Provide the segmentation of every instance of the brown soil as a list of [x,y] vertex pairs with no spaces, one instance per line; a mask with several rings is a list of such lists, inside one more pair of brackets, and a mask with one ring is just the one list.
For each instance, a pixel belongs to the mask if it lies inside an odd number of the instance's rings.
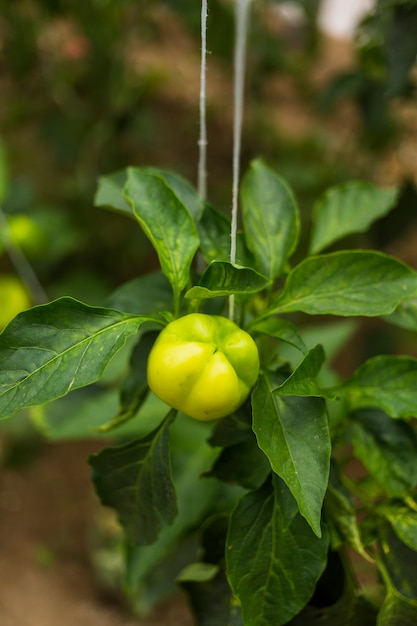
[[128,612],[121,598],[99,586],[91,562],[91,537],[99,508],[92,491],[89,467],[86,462],[87,455],[98,450],[99,446],[93,443],[62,443],[46,445],[36,459],[23,469],[3,470],[0,474],[0,603],[0,626],[55,626],[60,623],[70,626],[170,626],[176,625],[192,626],[193,622],[183,597],[179,595],[165,603],[145,619],[134,619]]

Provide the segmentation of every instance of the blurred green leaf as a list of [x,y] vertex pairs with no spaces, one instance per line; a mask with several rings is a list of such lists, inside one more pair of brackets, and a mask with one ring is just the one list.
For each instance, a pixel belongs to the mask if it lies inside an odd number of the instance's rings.
[[405,356],[387,356],[381,355],[369,359],[358,368],[351,378],[335,389],[335,392],[345,398],[352,409],[375,407],[380,409],[394,418],[417,416],[417,396],[416,392],[417,376],[417,359]]
[[352,414],[348,424],[348,430],[353,444],[354,454],[361,461],[388,496],[405,497],[417,484],[417,434],[411,425],[402,420],[393,420],[384,413],[377,410],[362,410]]
[[172,302],[173,298],[172,289],[167,279],[159,270],[136,278],[122,285],[113,292],[108,298],[106,302],[106,306],[128,313],[135,314],[139,313],[146,315],[155,314],[172,308]]
[[393,589],[390,589],[378,614],[377,622],[377,626],[413,626],[416,624],[417,616],[417,602],[409,600]]
[[384,503],[378,506],[377,510],[378,514],[382,516],[390,523],[393,530],[399,539],[401,541],[412,550],[417,551],[417,511],[412,509],[402,502],[395,501],[388,503]]
[[257,322],[251,326],[251,330],[280,340],[293,346],[303,353],[307,353],[307,348],[301,335],[296,326],[287,320],[279,318],[271,318]]
[[365,182],[352,181],[341,184],[326,191],[313,207],[312,218],[313,223],[310,246],[310,253],[315,254],[349,234],[367,231],[370,225],[376,220],[387,214],[395,205],[398,195],[397,188],[382,189]]

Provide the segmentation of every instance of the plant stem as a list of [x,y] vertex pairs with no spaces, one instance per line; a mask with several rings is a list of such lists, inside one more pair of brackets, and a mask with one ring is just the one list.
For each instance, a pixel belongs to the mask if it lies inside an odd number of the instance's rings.
[[[246,47],[248,16],[248,12],[250,0],[236,0],[236,30],[234,60],[234,118],[233,141],[233,167],[231,233],[230,262],[235,264],[236,260],[237,228],[238,208],[238,198],[240,166],[241,143],[244,97],[244,86],[246,55]],[[234,317],[234,295],[229,296],[229,317],[232,321]]]
[[38,279],[32,267],[21,250],[13,244],[9,224],[6,215],[0,206],[0,233],[3,232],[3,243],[9,257],[23,283],[25,284],[32,298],[34,304],[42,304],[48,302],[48,297]]
[[207,45],[207,0],[202,0],[201,11],[201,58],[200,81],[200,99],[199,103],[200,121],[200,134],[198,143],[199,149],[198,180],[198,191],[202,201],[206,200],[207,194],[207,137],[206,114],[206,67]]

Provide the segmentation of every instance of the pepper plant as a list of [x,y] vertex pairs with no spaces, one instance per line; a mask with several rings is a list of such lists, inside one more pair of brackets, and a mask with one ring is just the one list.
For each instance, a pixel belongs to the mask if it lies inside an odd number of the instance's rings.
[[[229,262],[230,224],[228,217],[200,198],[190,183],[174,172],[150,168],[128,168],[100,178],[95,203],[123,213],[144,231],[156,250],[161,269],[123,284],[101,308],[66,297],[20,312],[0,334],[0,415],[4,419],[28,407],[36,407],[37,420],[53,430],[64,397],[76,397],[84,386],[94,390],[92,409],[79,419],[75,403],[65,418],[67,424],[83,418],[93,435],[105,434],[105,448],[90,457],[94,486],[103,504],[116,510],[125,538],[126,584],[141,606],[163,578],[175,580],[187,591],[199,625],[218,624],[261,626],[313,623],[320,617],[330,623],[394,625],[415,624],[417,605],[415,566],[417,559],[417,433],[417,359],[407,355],[381,354],[364,360],[348,378],[342,379],[330,365],[338,346],[352,331],[352,318],[380,317],[389,325],[417,332],[417,272],[397,259],[372,249],[344,250],[341,244],[347,235],[362,232],[395,207],[398,190],[355,181],[335,186],[322,195],[311,210],[311,229],[300,238],[300,214],[294,194],[285,181],[262,160],[254,160],[244,175],[240,187],[242,222],[237,239],[236,263]],[[147,359],[161,331],[178,323],[180,343],[194,333],[194,322],[203,318],[218,321],[226,338],[240,328],[259,353],[260,371],[246,350],[232,358],[223,345],[224,376],[212,381],[199,357],[191,366],[188,351],[175,350],[169,374],[156,368],[164,358],[165,334],[151,367],[158,389],[171,386],[163,401],[152,394],[147,383]],[[247,387],[238,402],[234,396],[224,416],[200,422],[170,406],[190,407],[193,401],[176,404],[176,359],[179,379],[186,368],[200,402],[228,392],[228,377],[237,374]],[[117,381],[118,405],[108,420],[106,371],[117,352],[127,363]],[[376,593],[371,596],[355,573],[354,552],[377,573]],[[230,296],[234,298],[234,324],[228,321]],[[353,459],[363,468],[359,475],[351,470]]]

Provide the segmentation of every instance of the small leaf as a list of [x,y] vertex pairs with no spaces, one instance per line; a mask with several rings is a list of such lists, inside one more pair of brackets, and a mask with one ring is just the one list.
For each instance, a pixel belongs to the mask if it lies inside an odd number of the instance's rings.
[[325,354],[322,346],[320,344],[308,351],[299,365],[286,380],[277,387],[274,391],[280,395],[293,396],[306,396],[327,397],[326,393],[319,388],[315,380],[325,360]]
[[385,413],[375,410],[361,410],[352,415],[348,427],[348,431],[352,440],[355,456],[360,459],[373,477],[387,494],[394,497],[402,497],[407,495],[411,489],[417,485],[417,434],[411,425],[401,420],[392,420]]
[[319,398],[308,398],[280,396],[275,390],[277,384],[270,375],[261,374],[252,396],[253,418],[253,427],[259,446],[267,456],[274,472],[284,480],[297,502],[300,512],[306,519],[319,537],[321,533],[320,525],[322,504],[328,483],[330,460],[330,439],[324,402]]
[[397,188],[381,189],[367,182],[352,181],[343,183],[327,190],[324,194],[316,203],[313,208],[312,217],[313,224],[311,238],[310,253],[315,254],[349,234],[367,231],[372,223],[385,215],[394,207],[398,197],[398,192]]
[[156,317],[134,316],[110,309],[89,306],[70,298],[62,298],[47,304],[32,308],[18,315],[6,328],[0,336],[0,416],[4,418],[25,407],[36,406],[64,396],[72,390],[91,384],[100,378],[111,359],[123,346],[129,336],[134,335],[142,324],[147,322],[160,323]]
[[127,180],[124,190],[124,197],[131,207],[141,227],[153,245],[158,255],[162,271],[171,284],[177,297],[182,289],[186,286],[189,280],[190,266],[199,245],[199,238],[195,223],[188,211],[173,191],[160,176],[140,169],[128,168],[127,173]]
[[216,575],[219,571],[219,566],[215,564],[198,562],[196,563],[192,563],[185,567],[177,577],[176,580],[179,582],[206,582],[212,580]]
[[272,170],[265,165],[259,160],[254,160],[243,178],[241,188],[242,215],[246,240],[248,247],[255,256],[257,267],[261,273],[271,280],[282,274],[286,266],[288,259],[295,249],[297,244],[299,229],[299,219],[298,208],[292,192],[285,182]]
[[402,328],[417,332],[417,298],[411,298],[400,303],[393,313],[384,319],[389,322]]
[[268,286],[269,282],[265,277],[251,269],[226,262],[218,261],[213,261],[207,268],[201,277],[198,286],[193,287],[185,293],[185,297],[190,299],[197,298],[212,298],[220,296],[226,296],[234,294],[251,294],[259,292]]
[[132,210],[129,204],[125,199],[123,195],[123,191],[127,178],[127,173],[125,169],[108,175],[99,177],[98,182],[98,187],[95,195],[94,202],[94,206],[106,206],[123,212],[132,217],[134,217]]
[[394,418],[417,416],[417,359],[405,356],[381,356],[371,358],[360,366],[351,378],[334,390],[346,399],[352,409],[372,407],[378,408]]
[[[89,462],[93,469],[93,480],[98,494],[103,505],[114,508],[130,542],[137,545],[146,545],[154,542],[162,528],[172,523],[176,515],[176,498],[174,486],[172,482],[169,455],[169,430],[170,417],[160,427],[145,439],[133,441],[121,446],[106,448],[89,458]],[[171,410],[170,415],[176,413]]]
[[344,316],[356,315],[365,316],[378,316],[390,314],[405,299],[417,293],[417,273],[400,261],[378,252],[370,251],[342,251],[329,254],[307,258],[292,270],[288,276],[284,288],[271,307],[262,317],[285,312],[301,311],[310,314],[328,314]]
[[296,326],[287,320],[279,318],[269,318],[269,319],[256,322],[251,328],[254,332],[258,332],[262,334],[276,338],[293,346],[305,354],[307,352],[307,348]]
[[317,582],[325,567],[327,558],[328,539],[327,532],[320,538],[315,536],[308,525],[298,512],[296,503],[283,482],[276,477],[272,484],[268,481],[262,488],[244,496],[231,516],[226,553],[227,572],[230,584],[234,593],[240,601],[245,626],[265,626],[270,624],[276,626],[288,623],[307,603],[312,596]]

